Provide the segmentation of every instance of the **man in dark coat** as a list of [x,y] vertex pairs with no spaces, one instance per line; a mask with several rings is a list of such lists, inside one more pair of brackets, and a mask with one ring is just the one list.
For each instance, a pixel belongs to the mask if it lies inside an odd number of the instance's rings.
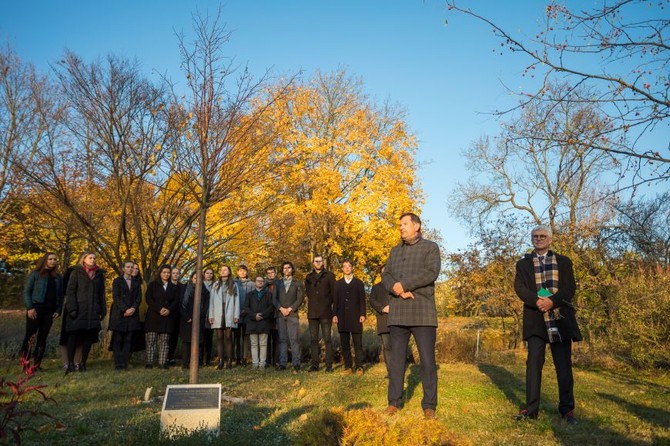
[[325,356],[326,372],[332,372],[333,351],[331,334],[333,313],[333,299],[335,291],[335,278],[332,272],[325,270],[324,261],[322,255],[316,255],[313,260],[314,270],[307,275],[305,282],[305,292],[307,296],[307,313],[310,336],[310,347],[311,365],[308,371],[318,371],[319,367],[320,348],[319,343],[319,327],[325,344]]
[[572,412],[575,406],[573,388],[573,377],[571,363],[571,349],[572,341],[580,341],[582,337],[577,324],[573,303],[576,287],[572,263],[569,258],[555,253],[549,249],[552,241],[552,231],[548,226],[540,225],[531,231],[531,240],[534,248],[533,252],[527,254],[516,263],[515,291],[524,304],[523,323],[523,337],[527,344],[528,353],[526,375],[526,406],[514,418],[518,420],[533,419],[537,418],[539,409],[542,370],[545,358],[545,347],[549,342],[557,376],[559,391],[559,411],[563,419],[570,424],[577,424]]
[[333,321],[337,324],[341,342],[342,352],[344,359],[344,374],[352,374],[352,362],[350,340],[353,340],[355,355],[355,366],[356,374],[363,375],[363,354],[362,343],[363,323],[366,317],[365,288],[361,280],[353,276],[353,262],[345,259],[342,263],[343,278],[336,282],[336,286],[333,310],[334,314]]
[[392,294],[389,306],[389,327],[392,347],[389,381],[387,414],[392,415],[402,408],[405,365],[410,335],[414,336],[420,357],[420,373],[423,389],[423,398],[421,403],[425,418],[435,418],[435,411],[437,404],[437,369],[435,355],[437,316],[434,292],[435,282],[440,272],[441,262],[438,244],[421,237],[421,220],[416,214],[406,213],[400,217],[400,233],[402,242],[391,250],[382,279],[387,291]]
[[[390,308],[389,304],[391,296],[386,289],[381,281],[372,287],[370,295],[370,305],[375,312],[377,321],[377,334],[380,338],[382,344],[383,356],[387,371],[387,378],[390,371],[391,344],[388,323],[388,315]],[[381,268],[381,273],[384,273],[384,267]]]
[[125,261],[123,268],[123,274],[115,279],[112,284],[112,304],[110,310],[109,323],[108,328],[113,332],[112,337],[112,348],[114,356],[115,370],[125,370],[128,366],[128,361],[131,350],[133,333],[141,329],[139,318],[139,308],[141,301],[141,287],[139,281],[132,277],[132,272],[134,264],[132,261]]

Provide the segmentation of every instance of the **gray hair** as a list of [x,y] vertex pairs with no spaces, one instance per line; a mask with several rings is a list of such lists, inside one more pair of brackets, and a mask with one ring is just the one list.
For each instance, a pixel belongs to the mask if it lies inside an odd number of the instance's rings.
[[551,228],[547,225],[538,225],[534,227],[531,231],[531,235],[539,231],[543,231],[547,232],[548,236],[553,238],[553,232]]

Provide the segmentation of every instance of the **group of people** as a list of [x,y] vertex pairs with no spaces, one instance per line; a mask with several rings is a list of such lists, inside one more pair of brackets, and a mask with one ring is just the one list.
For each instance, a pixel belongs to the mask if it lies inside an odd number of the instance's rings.
[[[265,275],[249,279],[247,266],[240,265],[234,280],[230,266],[222,265],[217,279],[212,268],[204,269],[201,283],[199,309],[195,312],[197,278],[194,272],[186,284],[182,283],[180,269],[165,264],[160,267],[155,278],[144,287],[138,265],[133,262],[124,263],[122,273],[112,282],[112,299],[108,328],[113,332],[111,345],[116,369],[126,369],[138,334],[144,332],[147,368],[167,368],[173,363],[177,337],[182,342],[182,368],[190,367],[194,313],[200,314],[199,351],[201,365],[212,365],[215,342],[218,370],[244,364],[250,359],[253,368],[262,369],[271,364],[284,371],[290,364],[295,374],[301,369],[301,350],[299,340],[299,309],[306,299],[310,346],[309,372],[319,371],[323,340],[325,372],[333,372],[332,328],[335,323],[340,336],[345,373],[362,375],[364,358],[362,343],[363,324],[366,318],[366,295],[364,283],[354,276],[354,263],[347,259],[341,263],[343,277],[338,280],[326,269],[321,254],[313,257],[313,269],[302,282],[294,278],[294,265],[287,261],[282,264],[280,278],[272,265],[265,270]],[[437,405],[437,367],[435,357],[437,318],[434,292],[441,265],[439,245],[422,237],[420,218],[415,213],[401,215],[399,227],[402,242],[393,248],[381,273],[382,281],[371,288],[370,303],[377,316],[377,332],[381,339],[388,380],[388,415],[393,415],[404,407],[403,391],[409,340],[413,335],[420,357],[420,375],[423,388],[422,408],[425,418],[434,418]],[[541,375],[546,344],[550,344],[558,377],[561,416],[571,423],[575,422],[570,342],[581,340],[572,302],[576,287],[570,259],[551,252],[552,233],[547,226],[538,226],[532,232],[533,251],[517,263],[515,290],[524,303],[524,338],[528,343],[526,406],[514,419],[534,419],[538,415]],[[86,362],[92,343],[96,342],[106,314],[104,272],[97,266],[95,253],[86,252],[62,278],[57,272],[57,256],[52,253],[45,254],[28,277],[24,288],[27,322],[21,356],[27,358],[33,348],[36,367],[42,362],[48,333],[54,320],[62,313],[61,343],[66,353],[65,372],[86,371]],[[147,305],[143,324],[140,318],[143,291]]]

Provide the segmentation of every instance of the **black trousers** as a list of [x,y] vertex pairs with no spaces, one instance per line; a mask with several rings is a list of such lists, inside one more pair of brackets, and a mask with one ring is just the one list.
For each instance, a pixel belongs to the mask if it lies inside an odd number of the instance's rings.
[[352,360],[350,340],[353,341],[355,357],[355,368],[357,369],[362,367],[363,362],[362,335],[361,333],[339,332],[341,345],[345,368],[352,368]]
[[382,333],[378,336],[380,336],[382,346],[383,356],[385,364],[387,371],[387,376],[390,372],[390,366],[392,346],[391,345],[391,338],[389,333]]
[[437,369],[435,355],[436,327],[430,326],[394,326],[389,327],[392,347],[389,378],[388,397],[388,404],[397,407],[403,407],[403,390],[405,371],[405,366],[410,335],[414,337],[420,357],[420,374],[423,390],[423,398],[421,404],[423,409],[435,409],[437,405]]
[[[56,311],[56,308],[35,307],[36,313],[36,319],[31,319],[26,316],[26,330],[20,352],[21,357],[28,359],[31,353],[31,348],[34,348],[33,352],[34,356],[34,364],[39,365],[43,358],[46,346],[46,341],[53,322],[53,315]],[[34,345],[30,345],[30,339],[35,335]]]
[[325,363],[327,367],[332,367],[333,359],[332,337],[331,333],[332,327],[332,318],[326,318],[324,319],[308,319],[308,323],[310,335],[310,354],[311,366],[318,367],[320,361],[319,328],[321,331],[325,345]]
[[[528,354],[526,365],[526,409],[529,414],[537,414],[539,410],[541,389],[542,371],[545,360],[546,341],[538,336],[531,336],[527,341]],[[559,403],[558,410],[562,416],[573,410],[575,406],[573,389],[574,385],[571,357],[571,339],[560,343],[550,343],[550,347],[557,377],[559,396]]]
[[127,368],[132,345],[133,331],[124,332],[114,331],[112,337],[112,347],[115,365],[116,368]]
[[210,365],[212,360],[213,341],[213,337],[214,329],[208,328],[204,328],[203,333],[203,339],[200,345],[200,357],[199,359],[200,365]]

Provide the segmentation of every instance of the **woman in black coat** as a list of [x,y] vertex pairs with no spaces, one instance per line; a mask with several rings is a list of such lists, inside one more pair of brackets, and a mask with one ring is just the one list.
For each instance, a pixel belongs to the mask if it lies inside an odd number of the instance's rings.
[[158,362],[160,367],[164,369],[168,368],[169,337],[177,331],[175,316],[179,308],[176,286],[170,281],[171,269],[170,265],[162,265],[159,269],[158,275],[147,287],[146,295],[147,311],[145,322],[146,346],[146,368],[152,368],[156,355],[156,347],[158,347]]
[[112,290],[113,300],[110,311],[109,324],[109,330],[113,331],[112,340],[112,348],[114,356],[115,369],[119,370],[123,370],[127,369],[132,343],[133,333],[141,329],[139,318],[139,308],[141,301],[141,286],[138,280],[134,280],[132,273],[134,264],[131,260],[124,263],[123,271],[123,275],[115,279],[112,284]]
[[[383,356],[387,371],[387,377],[389,370],[389,363],[391,355],[391,350],[390,331],[388,327],[388,323],[389,303],[391,296],[381,281],[372,287],[370,295],[370,306],[375,310],[377,321],[377,335],[380,336],[383,352]],[[384,271],[384,267],[383,265],[380,271],[380,276]]]
[[[194,304],[195,286],[197,277],[196,272],[192,273],[180,305],[180,323],[179,336],[182,341],[182,368],[189,369],[190,365]],[[201,290],[199,336],[199,344],[204,344],[204,332],[209,306],[210,294],[203,283]]]
[[80,264],[76,265],[73,269],[67,283],[65,312],[67,319],[66,328],[68,335],[68,365],[66,373],[75,371],[74,361],[75,351],[78,343],[82,344],[82,357],[78,369],[82,372],[86,371],[86,362],[94,339],[98,338],[101,327],[101,321],[106,315],[105,288],[104,270],[100,269],[96,263],[96,255],[90,252],[82,254]]
[[244,310],[246,314],[246,332],[249,334],[253,368],[256,369],[264,369],[266,365],[268,335],[270,331],[270,322],[275,310],[272,300],[272,295],[265,286],[265,279],[261,276],[255,277],[255,289],[247,293]]

